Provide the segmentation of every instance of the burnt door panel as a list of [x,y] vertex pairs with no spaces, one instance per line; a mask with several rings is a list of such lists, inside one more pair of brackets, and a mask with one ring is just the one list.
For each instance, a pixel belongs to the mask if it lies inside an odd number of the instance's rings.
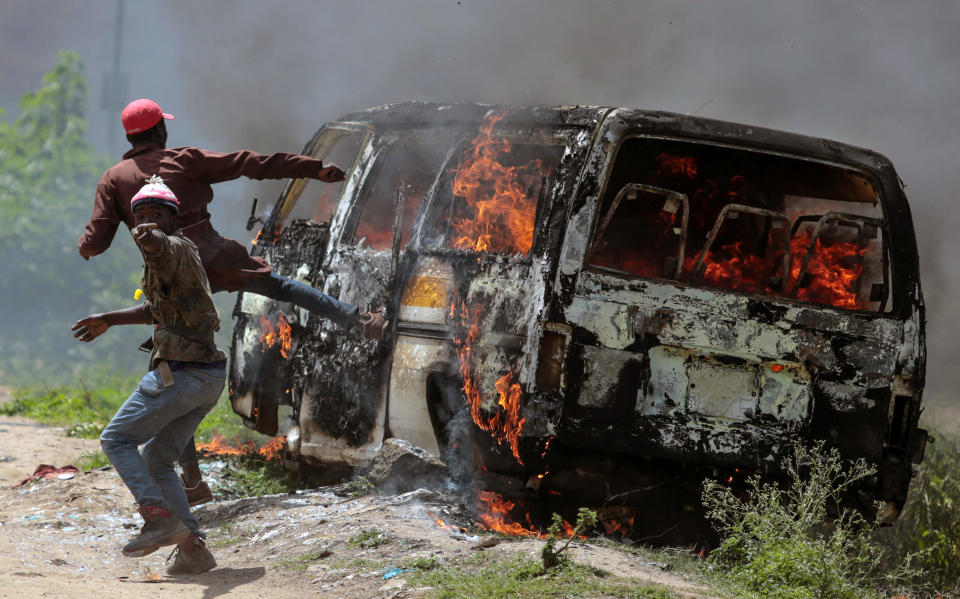
[[[291,404],[292,359],[303,338],[308,315],[306,311],[289,303],[277,301],[257,294],[240,292],[238,299],[233,341],[231,345],[230,398],[235,412],[243,417],[245,425],[262,433],[273,436],[278,432],[277,408],[281,404]],[[328,224],[299,220],[291,223],[283,230],[276,242],[263,239],[265,257],[277,273],[317,287],[322,282],[321,267],[329,236]]]
[[[443,157],[448,150],[450,133],[414,130],[375,136],[367,152],[362,155],[359,163],[360,177],[350,203],[345,202],[334,216],[333,225],[337,242],[325,266],[327,274],[326,292],[365,311],[385,307],[389,318],[394,281],[393,245],[395,237],[399,251],[410,241],[424,195],[436,177]],[[317,320],[311,324],[312,333],[302,353],[304,363],[294,389],[300,399],[301,454],[318,460],[358,462],[370,459],[379,451],[386,429],[386,400],[392,343],[368,340],[355,333],[344,331],[334,324]]]
[[[321,289],[324,281],[323,264],[330,234],[330,219],[342,193],[349,193],[360,147],[369,135],[367,127],[352,125],[334,125],[322,128],[304,149],[304,153],[341,167],[347,174],[346,181],[332,184],[305,179],[290,180],[267,222],[252,242],[255,246],[253,254],[261,256],[280,274]],[[293,364],[299,346],[307,335],[308,312],[288,303],[284,304],[252,293],[240,293],[234,312],[237,321],[231,346],[230,397],[235,412],[241,415],[246,425],[265,434],[273,435],[288,423],[278,423],[277,409],[280,404],[292,404],[295,412],[297,407],[294,395]]]

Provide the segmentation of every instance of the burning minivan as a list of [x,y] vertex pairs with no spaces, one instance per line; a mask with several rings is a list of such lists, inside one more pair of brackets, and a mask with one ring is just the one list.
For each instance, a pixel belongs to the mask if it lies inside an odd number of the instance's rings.
[[[677,486],[697,487],[706,475],[731,481],[759,471],[775,477],[794,444],[822,442],[850,460],[864,458],[878,473],[853,495],[864,505],[883,500],[882,520],[894,520],[904,504],[913,467],[923,456],[928,434],[918,427],[925,370],[924,317],[914,231],[902,184],[889,160],[874,152],[822,139],[667,112],[599,107],[512,107],[403,103],[352,113],[319,129],[303,152],[342,166],[348,175],[340,185],[290,180],[253,243],[279,273],[297,278],[364,310],[385,305],[392,331],[387,342],[371,341],[292,306],[247,293],[238,298],[229,390],[234,409],[250,427],[270,436],[285,430],[287,464],[363,465],[376,456],[386,438],[399,437],[473,472],[491,489],[616,509],[637,503]],[[670,517],[660,511],[629,514],[629,522]]]

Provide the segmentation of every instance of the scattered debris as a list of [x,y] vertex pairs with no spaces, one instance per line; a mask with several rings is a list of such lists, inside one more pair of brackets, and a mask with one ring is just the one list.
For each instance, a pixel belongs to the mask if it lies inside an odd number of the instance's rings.
[[12,488],[18,488],[30,482],[45,479],[51,479],[68,480],[77,475],[79,471],[76,467],[69,465],[61,467],[57,467],[45,464],[42,464],[37,467],[32,475],[22,480],[18,483],[12,486]]

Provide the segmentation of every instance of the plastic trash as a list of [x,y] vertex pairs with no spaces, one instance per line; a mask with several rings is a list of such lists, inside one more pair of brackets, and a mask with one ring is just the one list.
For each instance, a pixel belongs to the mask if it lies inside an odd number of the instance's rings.
[[383,576],[383,579],[389,579],[397,576],[401,574],[414,571],[415,570],[409,569],[398,568],[394,567],[386,570]]

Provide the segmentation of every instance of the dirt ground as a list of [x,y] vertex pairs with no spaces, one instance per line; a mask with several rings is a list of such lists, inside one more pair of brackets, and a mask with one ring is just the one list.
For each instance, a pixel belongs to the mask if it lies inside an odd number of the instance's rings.
[[[392,577],[391,569],[417,558],[433,556],[442,562],[480,551],[539,555],[541,540],[503,540],[493,535],[448,530],[438,525],[431,513],[447,519],[458,511],[454,501],[443,493],[424,489],[401,495],[341,496],[328,487],[290,494],[214,502],[196,508],[219,567],[205,574],[178,578],[166,577],[164,570],[169,548],[140,559],[124,558],[119,551],[123,543],[137,533],[141,524],[128,491],[112,469],[78,474],[72,478],[44,480],[16,489],[10,488],[43,463],[58,466],[73,464],[82,453],[99,448],[96,440],[65,438],[62,429],[40,426],[23,418],[0,417],[0,598],[51,597],[124,599],[149,597],[216,598],[291,597],[388,598],[429,597],[430,589],[410,588],[403,573]],[[709,591],[634,555],[610,547],[581,545],[573,552],[574,561],[598,567],[615,576],[669,586],[683,596],[705,597]],[[384,532],[387,540],[373,549],[352,547],[348,540],[370,529]]]

